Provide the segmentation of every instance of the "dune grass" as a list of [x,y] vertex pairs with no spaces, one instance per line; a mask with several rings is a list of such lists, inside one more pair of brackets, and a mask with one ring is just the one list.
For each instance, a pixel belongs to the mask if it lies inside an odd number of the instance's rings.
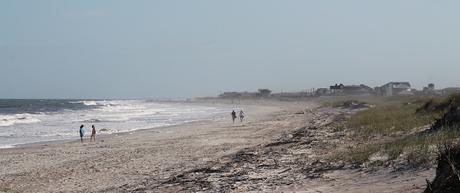
[[[336,152],[332,157],[333,160],[339,160],[361,164],[368,162],[370,157],[377,152],[381,152],[387,155],[390,160],[394,160],[401,156],[405,151],[408,155],[407,157],[414,165],[426,163],[430,161],[429,155],[433,155],[433,147],[443,144],[451,143],[460,139],[460,127],[450,128],[442,128],[438,132],[430,133],[421,133],[418,128],[432,124],[435,120],[440,118],[445,111],[439,109],[447,104],[457,104],[460,100],[460,95],[442,98],[438,97],[404,97],[398,98],[394,97],[384,98],[379,98],[365,101],[376,106],[359,112],[350,117],[344,124],[344,127],[354,132],[357,139],[362,141],[362,145],[344,151]],[[388,136],[383,140],[378,136]],[[419,112],[421,108],[424,112]]]
[[397,140],[393,142],[388,143],[383,146],[383,149],[388,152],[391,158],[396,158],[403,152],[405,148],[419,148],[428,150],[430,145],[431,146],[435,145],[438,146],[442,144],[449,144],[460,138],[460,133],[459,128],[444,128],[439,132],[421,135],[418,134],[409,136],[403,139]]
[[324,107],[338,107],[346,101],[358,101],[370,104],[373,106],[396,105],[397,105],[409,102],[416,103],[423,103],[433,98],[433,97],[411,96],[393,96],[389,97],[385,96],[331,96],[327,97],[321,97],[315,100],[318,102]]
[[357,113],[348,120],[347,119],[346,125],[348,128],[352,128],[361,133],[367,136],[372,135],[386,135],[397,132],[407,132],[417,127],[420,127],[432,123],[439,115],[435,113],[425,114],[417,114],[416,111],[419,107],[417,104],[404,104],[397,105],[391,104],[389,105],[383,105],[368,109]]
[[388,155],[390,160],[396,159],[405,151],[412,155],[411,160],[413,163],[422,164],[427,162],[430,154],[436,153],[435,152],[432,147],[439,147],[445,144],[454,144],[460,137],[459,127],[455,129],[444,129],[440,132],[424,135],[411,135],[401,139],[396,139],[388,142],[364,144],[345,151],[338,152],[331,157],[332,160],[340,160],[348,162],[357,163],[361,164],[369,161],[369,159],[374,153],[381,152]]

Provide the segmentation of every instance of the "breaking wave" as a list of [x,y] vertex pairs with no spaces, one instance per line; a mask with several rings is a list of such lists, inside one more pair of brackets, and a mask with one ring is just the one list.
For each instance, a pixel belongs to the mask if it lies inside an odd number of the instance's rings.
[[22,114],[4,115],[0,115],[0,127],[13,126],[11,125],[20,124],[28,124],[41,122],[40,118],[39,120],[35,115],[24,113],[26,114]]

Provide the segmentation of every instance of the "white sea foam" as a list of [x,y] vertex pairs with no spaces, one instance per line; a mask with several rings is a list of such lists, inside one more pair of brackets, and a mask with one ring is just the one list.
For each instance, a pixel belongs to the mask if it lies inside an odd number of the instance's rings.
[[89,106],[96,106],[97,104],[97,102],[95,101],[81,101],[84,105]]
[[36,117],[38,116],[25,113],[23,114],[5,115],[0,115],[0,127],[13,126],[11,125],[20,124],[24,124],[37,123],[42,121]]
[[78,103],[81,103],[87,106],[104,106],[108,107],[120,105],[127,104],[131,103],[132,104],[139,101],[131,100],[91,100],[89,101],[78,101]]
[[88,106],[109,106],[116,105],[117,102],[113,101],[101,100],[86,100],[82,101],[72,101],[68,103],[76,104],[80,103],[85,105]]
[[0,149],[12,148],[16,147],[13,145],[0,145]]

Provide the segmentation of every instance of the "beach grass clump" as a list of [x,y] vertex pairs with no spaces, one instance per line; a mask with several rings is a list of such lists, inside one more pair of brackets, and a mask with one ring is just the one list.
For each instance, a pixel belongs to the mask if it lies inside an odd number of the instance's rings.
[[418,166],[426,164],[433,160],[431,159],[436,153],[436,147],[440,147],[445,144],[449,144],[456,143],[460,138],[460,127],[455,128],[444,128],[440,131],[435,133],[419,134],[415,134],[402,138],[380,143],[373,143],[363,144],[344,151],[337,152],[331,156],[331,160],[337,161],[340,160],[345,162],[362,164],[368,162],[371,156],[378,152],[382,152],[387,155],[389,161],[398,159],[403,153],[407,153],[407,161],[414,165]]
[[[377,153],[381,153],[388,156],[389,161],[403,158],[414,165],[422,165],[431,161],[435,151],[432,149],[446,143],[451,143],[460,139],[460,129],[459,125],[451,124],[442,124],[440,128],[433,131],[431,131],[438,121],[443,119],[442,123],[453,123],[450,119],[446,121],[444,119],[453,117],[445,115],[459,115],[452,113],[452,109],[460,110],[460,95],[454,95],[447,97],[406,97],[398,98],[394,97],[380,98],[374,107],[366,109],[356,113],[349,118],[343,124],[346,129],[354,132],[356,138],[360,140],[362,144],[344,151],[336,152],[332,157],[332,159],[362,164],[368,162],[373,155]],[[423,126],[431,127],[427,130],[422,130]]]
[[412,129],[430,124],[439,116],[438,113],[428,113],[420,114],[416,112],[419,107],[419,105],[415,103],[407,103],[403,104],[390,104],[382,105],[371,108],[361,111],[357,113],[351,117],[346,122],[347,127],[355,129],[358,132],[367,136],[372,135],[385,135],[390,134],[396,132],[407,132],[412,130]]
[[448,143],[452,143],[456,140],[460,138],[460,128],[444,128],[440,131],[435,133],[430,133],[421,135],[419,134],[409,136],[405,138],[386,143],[383,147],[383,151],[384,150],[389,153],[390,157],[391,158],[395,159],[404,152],[405,149],[418,149],[425,150],[426,153],[429,153],[429,148],[433,146],[437,146]]
[[344,162],[361,164],[367,162],[368,162],[371,155],[377,152],[381,149],[380,144],[369,144],[365,145],[361,145],[344,151],[337,152],[330,157],[330,160],[335,161],[344,161]]
[[424,104],[419,108],[417,110],[418,113],[426,113],[441,112],[445,112],[451,108],[459,108],[460,106],[460,93],[456,93],[458,94],[453,94],[447,97],[434,97],[424,101]]

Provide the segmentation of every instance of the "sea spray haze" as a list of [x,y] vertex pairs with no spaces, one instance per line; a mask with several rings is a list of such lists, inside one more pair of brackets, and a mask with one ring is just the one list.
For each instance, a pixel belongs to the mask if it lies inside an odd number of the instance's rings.
[[160,103],[143,100],[89,100],[85,101],[79,100],[32,100],[0,99],[0,147],[11,147],[15,145],[20,144],[44,141],[69,139],[78,138],[77,130],[80,124],[84,124],[88,130],[91,124],[95,124],[101,134],[106,134],[173,125],[181,124],[194,121],[210,119],[215,119],[222,116],[226,109],[206,106],[202,106],[180,103]]

